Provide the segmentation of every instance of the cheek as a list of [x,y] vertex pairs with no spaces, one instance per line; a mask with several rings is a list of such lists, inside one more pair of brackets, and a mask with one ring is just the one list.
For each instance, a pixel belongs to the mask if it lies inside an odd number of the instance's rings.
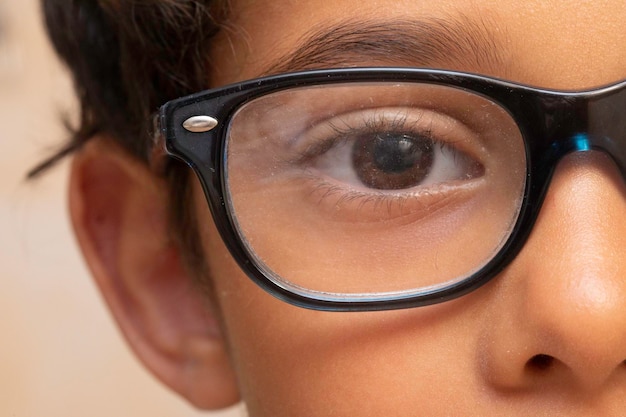
[[[456,408],[468,400],[467,407],[477,398],[470,387],[476,387],[475,350],[479,343],[480,304],[474,295],[442,305],[403,311],[367,313],[334,313],[311,311],[291,306],[267,294],[242,273],[224,246],[214,227],[201,191],[196,187],[196,205],[201,232],[218,303],[223,315],[224,331],[228,339],[231,357],[238,376],[242,397],[253,416],[336,415],[383,415],[390,410],[412,410],[433,407],[432,413],[441,412],[441,402],[432,399],[457,397]],[[459,347],[459,339],[467,342]]]

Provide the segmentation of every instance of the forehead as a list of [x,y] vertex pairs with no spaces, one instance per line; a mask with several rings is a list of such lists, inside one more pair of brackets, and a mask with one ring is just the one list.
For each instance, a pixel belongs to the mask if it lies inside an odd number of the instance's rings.
[[[430,0],[271,0],[234,0],[230,24],[217,39],[212,57],[216,70],[211,84],[222,84],[266,74],[314,67],[378,65],[427,66],[475,72],[551,88],[586,88],[626,78],[626,31],[622,28],[626,17],[626,3],[621,0],[607,1],[519,1],[459,0],[434,2]],[[439,56],[421,60],[416,52],[430,41],[430,46],[440,52]],[[360,33],[359,43],[375,47],[358,51],[348,46],[355,32]],[[432,27],[442,23],[449,39],[441,43],[442,36],[432,37]],[[320,47],[312,51],[324,56],[303,53],[311,50],[311,45]],[[419,48],[410,48],[411,42]]]

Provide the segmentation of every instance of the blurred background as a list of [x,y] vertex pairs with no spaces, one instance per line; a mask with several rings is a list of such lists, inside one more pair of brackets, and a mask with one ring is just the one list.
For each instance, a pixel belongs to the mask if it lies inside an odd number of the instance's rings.
[[0,0],[0,416],[19,417],[181,416],[232,417],[245,415],[239,407],[220,413],[199,413],[164,388],[141,367],[124,344],[93,285],[79,255],[71,233],[66,212],[66,180],[68,164],[64,162],[40,179],[30,183],[24,180],[26,171],[63,140],[65,133],[60,122],[60,115],[72,111],[74,104],[69,81],[66,74],[54,56],[44,36],[37,0]]

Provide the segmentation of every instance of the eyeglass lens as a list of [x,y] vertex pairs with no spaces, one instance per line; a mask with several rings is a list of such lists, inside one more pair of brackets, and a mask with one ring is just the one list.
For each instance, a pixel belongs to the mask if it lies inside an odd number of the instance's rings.
[[227,200],[237,231],[257,266],[285,285],[316,292],[344,294],[373,294],[412,291],[462,280],[481,268],[495,256],[509,237],[520,212],[526,182],[526,158],[524,142],[516,123],[505,109],[481,95],[459,88],[423,83],[371,82],[292,88],[257,98],[242,106],[232,118],[226,141],[225,165]]

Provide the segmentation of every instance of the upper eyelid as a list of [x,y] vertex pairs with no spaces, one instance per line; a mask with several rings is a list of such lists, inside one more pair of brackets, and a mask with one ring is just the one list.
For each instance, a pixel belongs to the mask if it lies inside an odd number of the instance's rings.
[[[436,126],[431,123],[427,126],[418,126],[419,120],[413,120],[409,121],[410,117],[406,116],[401,118],[395,117],[391,126],[382,124],[390,119],[376,118],[372,121],[367,121],[361,126],[346,125],[345,129],[336,126],[332,123],[332,119],[337,119],[341,120],[341,115],[334,116],[326,125],[334,132],[332,136],[326,136],[310,140],[315,144],[319,144],[310,147],[299,153],[299,156],[295,162],[300,163],[305,163],[321,153],[330,149],[343,141],[350,140],[349,136],[361,133],[374,133],[383,129],[389,130],[389,128],[398,133],[410,133],[410,129],[420,130],[420,134],[423,134],[434,142],[449,146],[460,147],[462,152],[475,159],[482,159],[481,154],[486,145],[481,137],[480,133],[460,120],[444,113],[442,115],[457,122],[459,127],[468,131],[462,135],[466,137],[469,135],[472,137],[472,146],[469,146],[466,140],[462,147],[460,141],[444,140],[441,137],[437,138]],[[373,108],[363,110],[364,112],[382,110]],[[346,113],[347,116],[361,113],[361,111]],[[435,113],[428,109],[425,109],[424,111]],[[474,147],[473,142],[479,143]],[[318,134],[317,131],[309,134]],[[324,129],[322,125],[319,129]],[[460,136],[460,132],[456,133]]]
[[[383,120],[379,119],[375,121],[365,121],[362,127],[353,127],[346,124],[342,128],[337,123],[329,122],[325,125],[333,132],[333,136],[322,138],[318,140],[313,140],[314,146],[307,148],[298,159],[299,164],[307,161],[332,148],[348,140],[348,136],[365,132],[366,133],[375,133],[377,128],[382,127],[381,121]],[[401,130],[395,122],[391,129],[397,129],[398,133]],[[339,121],[343,121],[339,115],[335,115],[331,120],[336,119]],[[406,120],[406,116],[401,119],[404,123]],[[347,114],[351,114],[355,112],[350,112]]]

